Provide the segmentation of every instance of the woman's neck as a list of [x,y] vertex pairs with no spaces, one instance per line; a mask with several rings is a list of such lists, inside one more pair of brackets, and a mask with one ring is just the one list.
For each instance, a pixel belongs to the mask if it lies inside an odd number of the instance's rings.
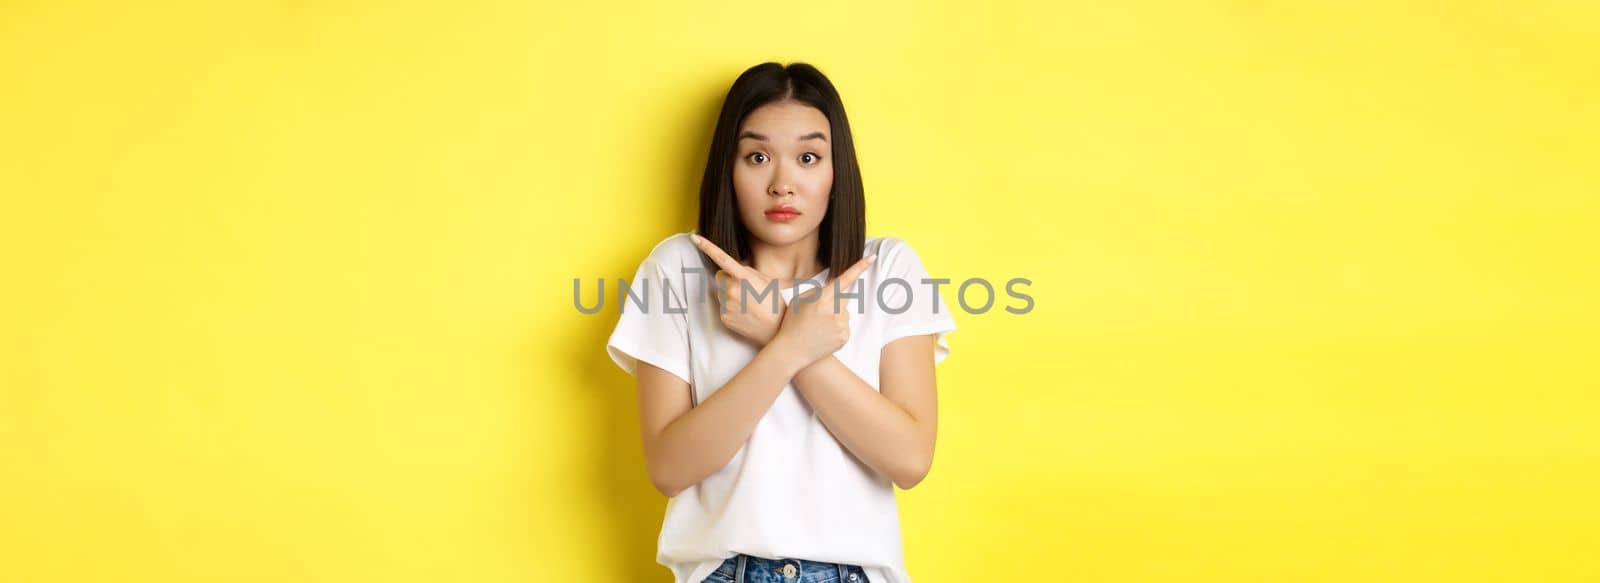
[[819,247],[819,235],[814,234],[788,245],[776,246],[751,238],[751,264],[756,270],[770,278],[777,279],[781,288],[791,288],[796,279],[807,279],[819,273],[824,267],[817,259],[817,251]]

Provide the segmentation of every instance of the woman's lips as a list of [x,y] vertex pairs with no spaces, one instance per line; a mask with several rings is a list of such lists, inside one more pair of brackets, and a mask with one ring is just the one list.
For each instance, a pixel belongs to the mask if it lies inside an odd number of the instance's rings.
[[765,212],[765,216],[770,220],[776,222],[789,222],[794,220],[801,214],[793,209],[783,208],[771,210]]

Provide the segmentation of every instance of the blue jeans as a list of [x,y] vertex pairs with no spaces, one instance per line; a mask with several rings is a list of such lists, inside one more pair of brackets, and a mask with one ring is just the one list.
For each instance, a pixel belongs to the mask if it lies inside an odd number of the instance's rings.
[[740,554],[726,560],[701,583],[870,583],[861,566],[855,565],[812,561],[799,559],[772,559]]

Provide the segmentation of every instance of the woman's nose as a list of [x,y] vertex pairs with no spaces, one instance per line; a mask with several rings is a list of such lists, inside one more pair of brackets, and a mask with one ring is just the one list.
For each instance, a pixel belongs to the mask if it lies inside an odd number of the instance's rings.
[[774,170],[769,188],[769,193],[773,196],[781,196],[794,194],[794,190],[792,182],[789,177],[792,172],[785,164],[779,162]]

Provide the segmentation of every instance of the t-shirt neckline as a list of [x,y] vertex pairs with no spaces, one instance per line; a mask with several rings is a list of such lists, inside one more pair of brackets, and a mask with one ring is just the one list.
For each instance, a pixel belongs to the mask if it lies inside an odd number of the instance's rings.
[[[799,288],[811,289],[815,287],[819,287],[826,284],[830,267],[825,267],[819,272],[809,277],[798,278],[786,286],[780,286],[780,293],[786,296],[791,296],[797,292]],[[816,285],[806,284],[802,284],[809,281]]]

